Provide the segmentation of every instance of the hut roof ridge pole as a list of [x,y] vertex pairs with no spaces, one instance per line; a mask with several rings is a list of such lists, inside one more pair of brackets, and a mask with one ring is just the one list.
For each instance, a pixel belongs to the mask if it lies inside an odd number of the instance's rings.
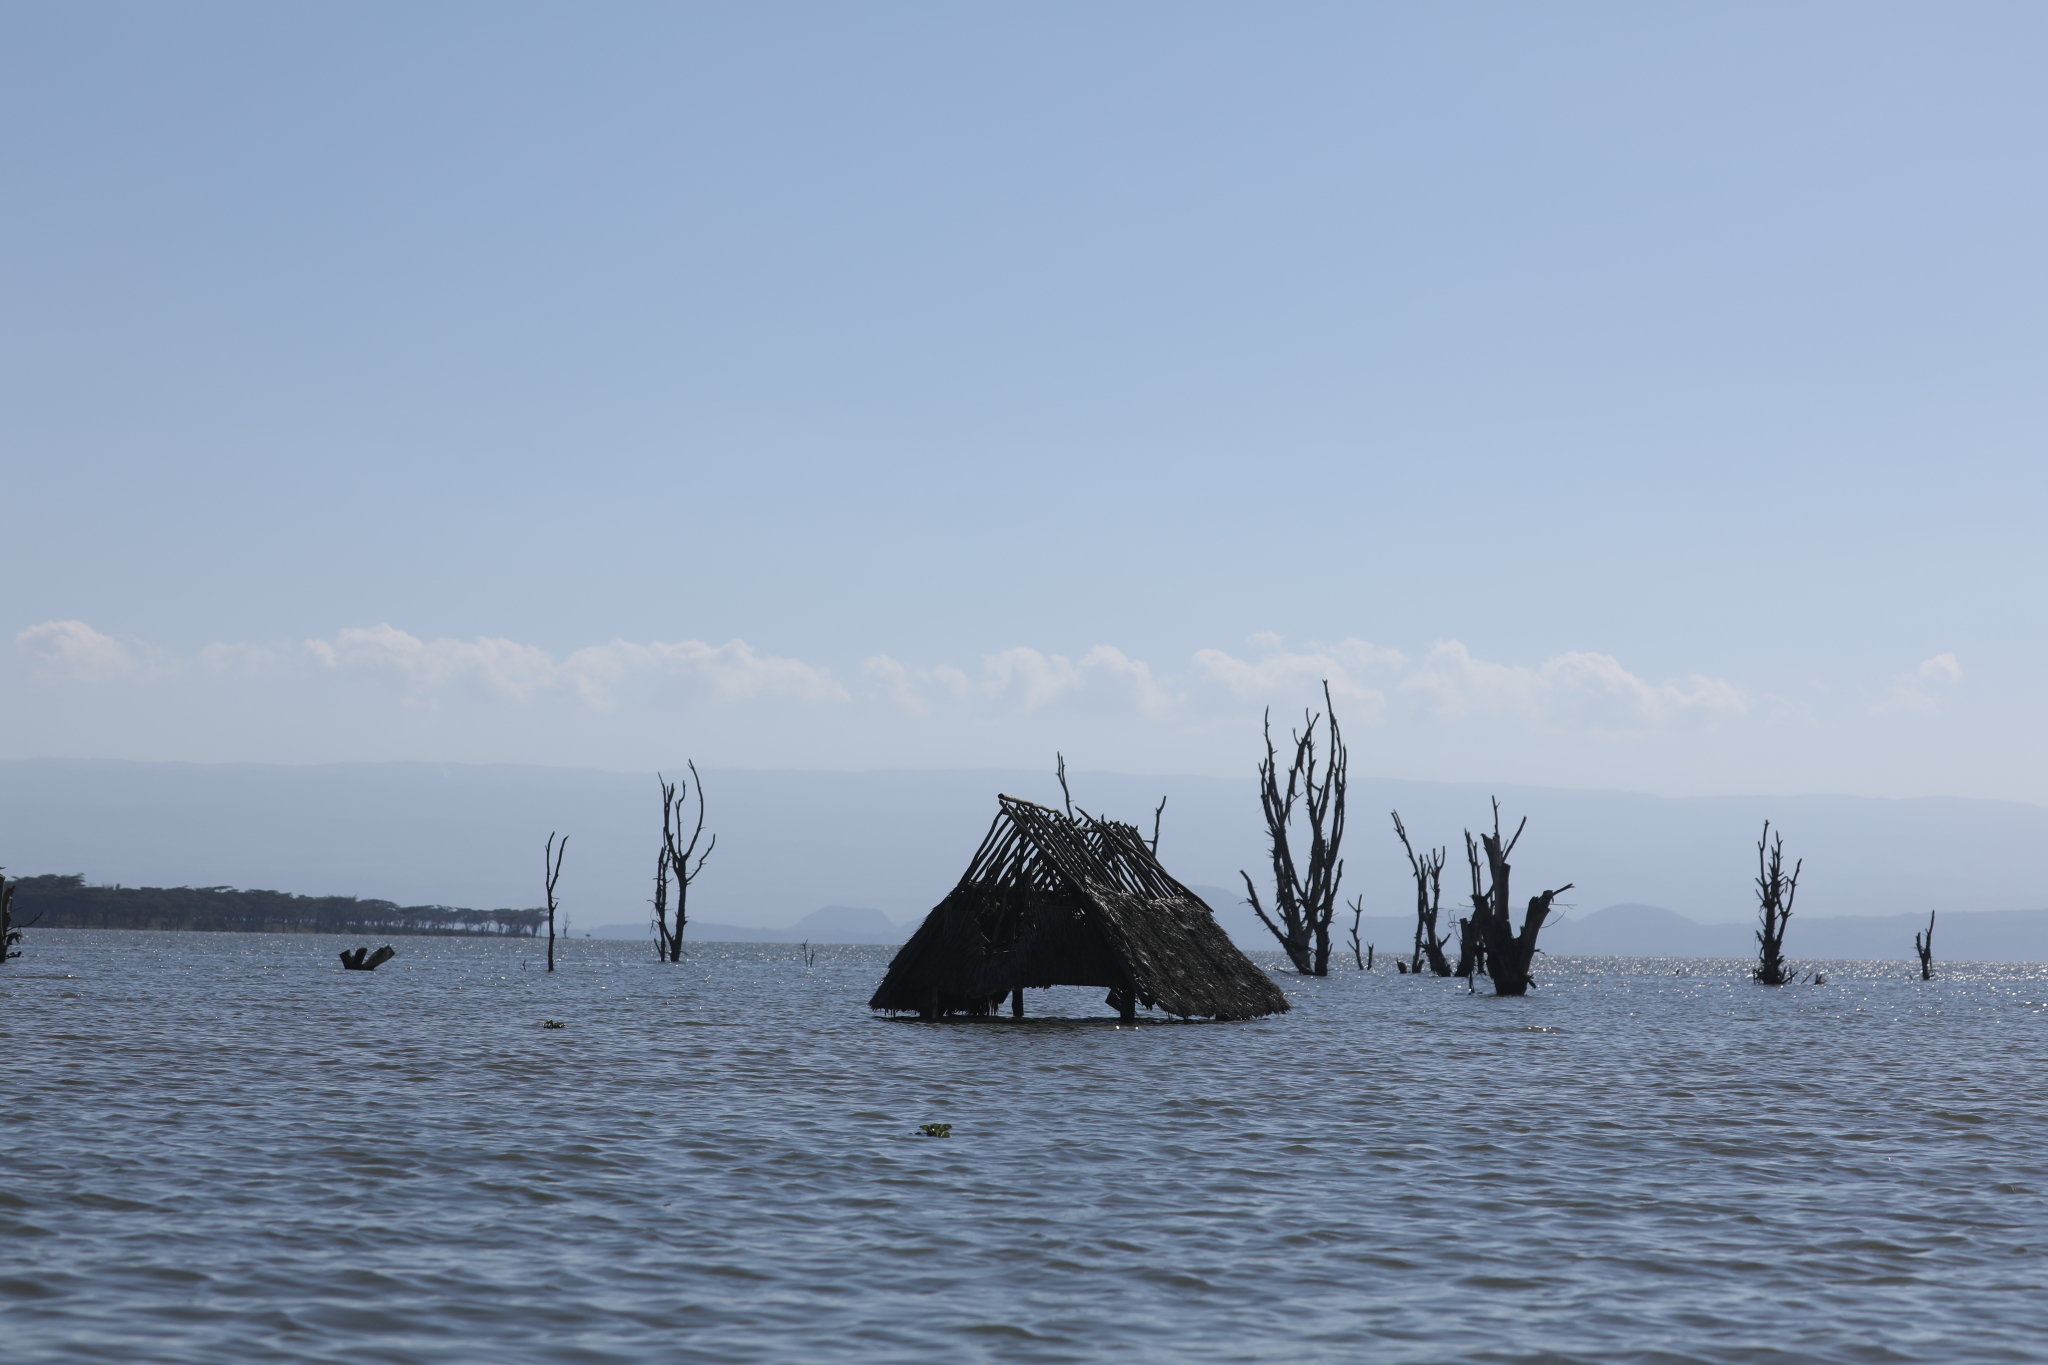
[[1007,998],[1018,1012],[1023,988],[1068,985],[1106,987],[1119,1012],[1131,1018],[1141,1003],[1183,1017],[1243,1018],[1286,1011],[1286,996],[1228,940],[1201,899],[1164,869],[1137,827],[1078,810],[1075,815],[1005,794],[998,796],[998,812],[959,882],[897,954],[870,1004],[875,1010],[918,1013],[930,1019],[948,1014],[988,1015]]

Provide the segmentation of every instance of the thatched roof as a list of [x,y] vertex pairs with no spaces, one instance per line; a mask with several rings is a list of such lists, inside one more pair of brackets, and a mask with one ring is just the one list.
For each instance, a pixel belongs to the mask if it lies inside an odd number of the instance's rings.
[[1000,796],[1000,812],[962,879],[897,954],[869,1006],[891,1012],[988,1014],[1017,988],[1077,985],[1129,992],[1141,1003],[1181,1017],[1246,1018],[1287,1011],[1286,997],[1268,976],[1230,942],[1204,901],[1166,872],[1133,826],[1084,816],[1077,818],[1018,798]]

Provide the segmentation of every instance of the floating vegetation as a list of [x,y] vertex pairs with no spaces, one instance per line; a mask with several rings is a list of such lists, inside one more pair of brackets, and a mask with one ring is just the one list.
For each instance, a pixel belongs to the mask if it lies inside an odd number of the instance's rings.
[[952,1130],[952,1125],[948,1123],[927,1123],[919,1126],[919,1132],[924,1136],[936,1138],[950,1138]]
[[552,1019],[544,1020],[542,1026],[545,1029],[562,1029],[566,1027],[565,1021]]

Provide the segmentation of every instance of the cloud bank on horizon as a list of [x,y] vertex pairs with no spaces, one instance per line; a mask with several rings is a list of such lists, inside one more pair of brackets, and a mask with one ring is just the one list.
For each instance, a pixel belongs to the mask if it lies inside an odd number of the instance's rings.
[[[42,684],[133,706],[136,691],[117,701],[105,695],[118,684],[141,690],[179,682],[256,684],[289,710],[316,705],[312,684],[345,680],[348,707],[489,715],[502,706],[529,711],[552,702],[629,721],[683,706],[712,726],[747,702],[804,707],[838,728],[872,725],[878,712],[947,735],[962,767],[1019,761],[1001,727],[1008,720],[1078,717],[1149,730],[1169,742],[1221,726],[1241,730],[1249,714],[1278,706],[1284,728],[1303,706],[1318,706],[1325,683],[1345,725],[1368,732],[1394,726],[1502,723],[1527,735],[1617,741],[1690,731],[1711,733],[1744,723],[1783,724],[1796,708],[1727,679],[1702,675],[1651,682],[1605,654],[1573,650],[1528,665],[1479,659],[1460,641],[1435,641],[1418,656],[1358,639],[1293,648],[1272,632],[1253,636],[1241,654],[1211,647],[1161,668],[1106,644],[1073,656],[1018,645],[968,665],[910,665],[886,655],[868,656],[844,682],[831,665],[760,653],[745,641],[612,642],[576,648],[559,657],[542,648],[503,638],[425,639],[387,623],[283,645],[213,642],[186,659],[144,641],[120,639],[76,620],[43,622],[17,632],[14,647]],[[1940,713],[1944,693],[1962,682],[1961,664],[1944,652],[1894,680],[1862,709],[1870,716]],[[817,766],[843,766],[847,756],[827,750],[816,755]]]

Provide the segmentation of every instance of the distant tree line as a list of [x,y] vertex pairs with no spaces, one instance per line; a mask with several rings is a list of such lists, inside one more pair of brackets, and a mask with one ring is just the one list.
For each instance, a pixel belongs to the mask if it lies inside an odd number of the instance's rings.
[[313,897],[266,890],[243,890],[225,886],[163,888],[86,885],[82,875],[46,875],[18,879],[12,908],[17,917],[37,917],[41,928],[412,935],[534,936],[546,920],[546,909],[475,910],[436,905],[401,906],[386,900],[338,896]]

